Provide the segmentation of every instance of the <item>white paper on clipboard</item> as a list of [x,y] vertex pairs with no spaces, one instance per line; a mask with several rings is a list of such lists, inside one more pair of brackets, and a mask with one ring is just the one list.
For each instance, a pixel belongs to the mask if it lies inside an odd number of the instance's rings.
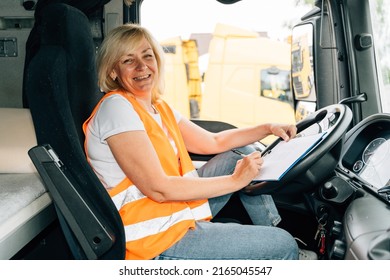
[[264,162],[261,168],[258,176],[253,180],[254,182],[263,181],[277,181],[281,179],[292,167],[318,144],[325,136],[326,132],[308,136],[298,137],[292,139],[287,142],[281,140],[270,152],[263,156]]

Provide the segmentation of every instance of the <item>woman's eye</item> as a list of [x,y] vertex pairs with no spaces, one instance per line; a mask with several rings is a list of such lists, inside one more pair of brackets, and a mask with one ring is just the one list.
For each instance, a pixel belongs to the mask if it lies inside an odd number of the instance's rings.
[[130,64],[135,60],[131,59],[125,59],[125,61],[124,59],[122,63],[125,64]]

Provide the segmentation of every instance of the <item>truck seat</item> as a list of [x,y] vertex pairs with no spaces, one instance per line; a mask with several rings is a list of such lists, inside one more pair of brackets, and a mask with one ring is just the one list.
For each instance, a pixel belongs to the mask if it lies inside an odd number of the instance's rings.
[[[24,89],[33,120],[36,133],[38,147],[50,146],[61,160],[63,166],[70,178],[65,178],[61,170],[45,169],[49,168],[37,155],[35,164],[41,167],[40,174],[53,197],[54,202],[61,226],[75,259],[124,259],[125,247],[124,228],[118,212],[107,192],[91,168],[86,159],[83,148],[84,136],[82,130],[82,124],[90,114],[102,95],[97,85],[97,75],[95,61],[96,48],[92,37],[90,24],[85,13],[74,7],[60,3],[46,5],[40,12],[40,19],[34,29],[35,34],[31,34],[39,43],[35,52],[26,63]],[[106,243],[99,234],[105,230],[109,231],[108,242],[109,246],[108,250],[101,250],[101,244]],[[96,223],[97,227],[89,223],[85,223],[86,214],[100,219]],[[76,202],[80,202],[81,207],[76,206]],[[65,199],[68,195],[73,199]]]

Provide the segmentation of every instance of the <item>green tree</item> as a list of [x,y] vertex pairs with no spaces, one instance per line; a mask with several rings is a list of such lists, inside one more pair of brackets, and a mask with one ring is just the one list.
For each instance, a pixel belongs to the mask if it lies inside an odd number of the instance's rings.
[[303,5],[309,5],[313,6],[315,1],[316,0],[295,0],[295,2],[296,6]]
[[[294,0],[294,3],[296,7],[301,7],[299,8],[305,9],[305,8],[309,10],[309,8],[313,7],[314,5],[315,0]],[[299,17],[297,17],[292,19],[284,21],[283,26],[285,28],[287,28],[291,30],[296,23],[299,22]]]

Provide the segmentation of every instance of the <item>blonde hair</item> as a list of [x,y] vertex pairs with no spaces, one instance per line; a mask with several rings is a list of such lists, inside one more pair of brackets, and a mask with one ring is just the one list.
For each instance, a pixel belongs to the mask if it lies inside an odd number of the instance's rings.
[[162,48],[158,42],[147,29],[137,24],[128,23],[117,27],[110,31],[106,38],[104,40],[97,54],[98,82],[100,89],[104,92],[108,92],[116,90],[125,90],[118,81],[118,79],[114,80],[110,76],[115,66],[121,57],[131,51],[136,49],[144,38],[148,41],[151,46],[157,62],[158,75],[157,76],[158,81],[152,91],[152,103],[155,103],[163,93],[164,85],[164,53]]

